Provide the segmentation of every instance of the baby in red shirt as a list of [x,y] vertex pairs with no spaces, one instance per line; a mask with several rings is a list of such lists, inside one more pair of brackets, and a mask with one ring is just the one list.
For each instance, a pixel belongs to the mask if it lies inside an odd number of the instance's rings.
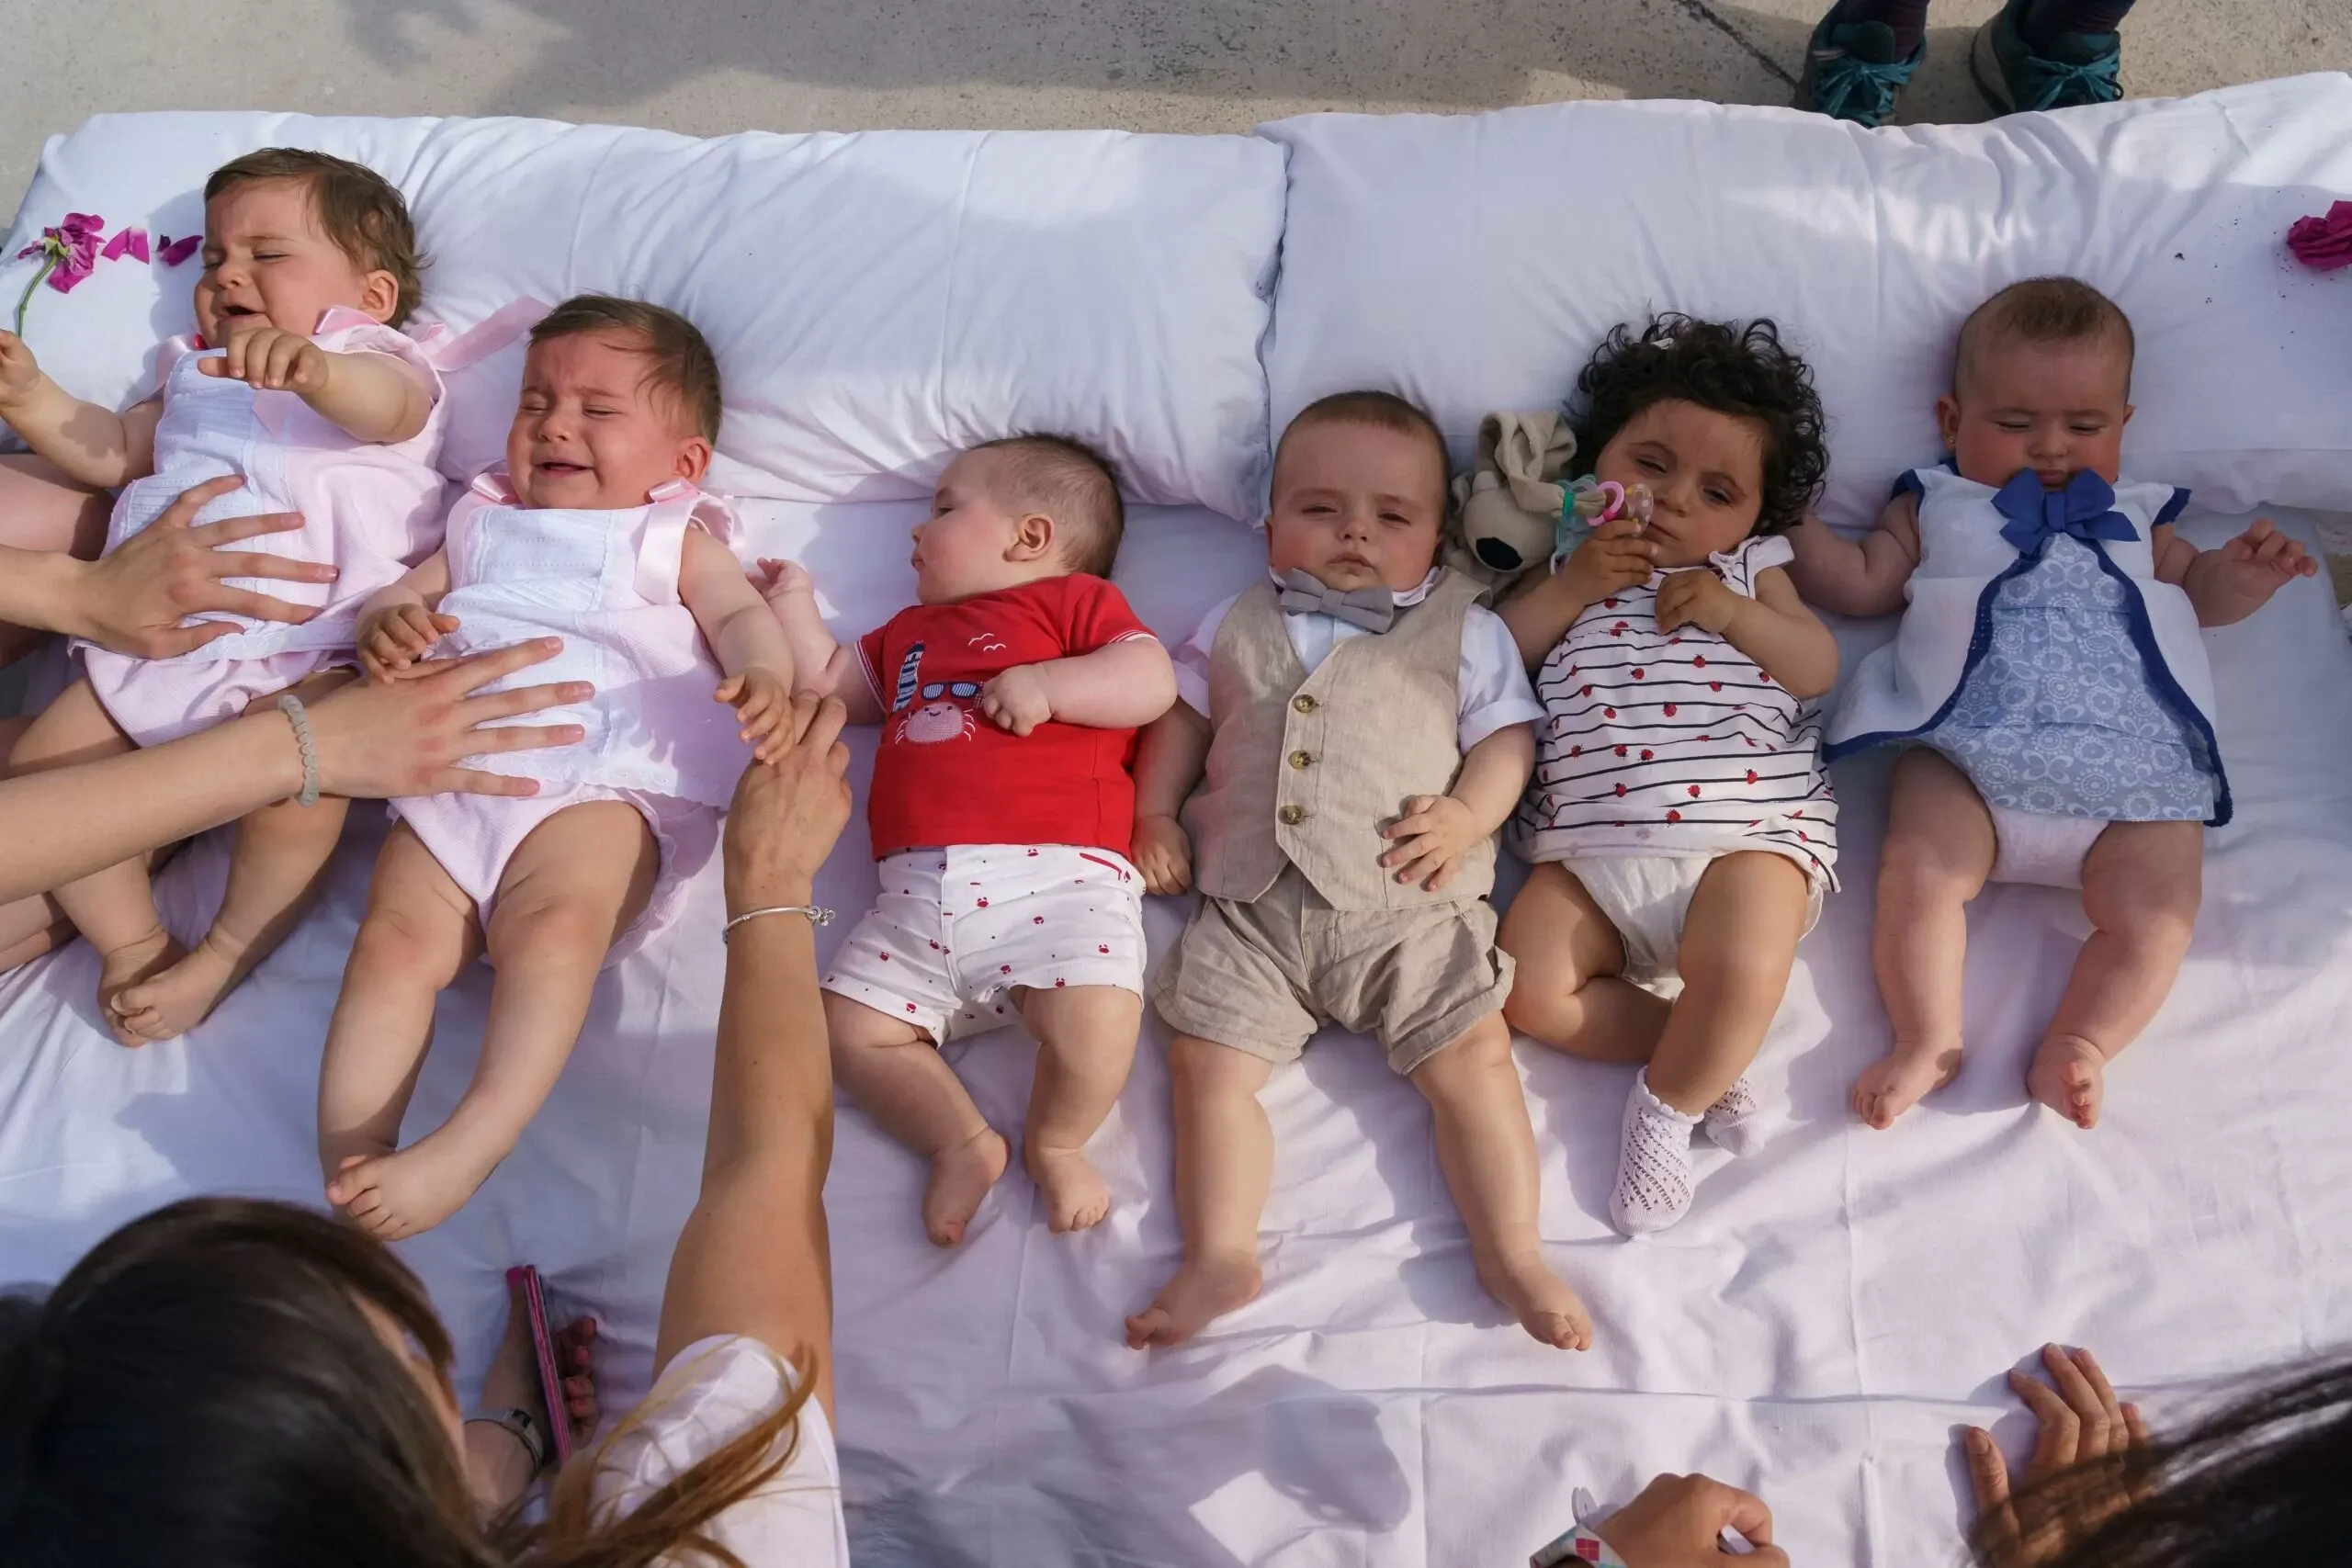
[[1109,581],[1125,525],[1114,476],[1100,454],[1061,436],[1026,435],[982,444],[958,455],[941,476],[930,517],[912,530],[918,603],[847,648],[825,630],[806,570],[775,563],[768,595],[807,685],[843,699],[852,721],[884,725],[867,808],[881,896],[837,953],[823,983],[834,1075],[852,1100],[933,1165],[922,1213],[931,1240],[952,1247],[1009,1162],[1009,1148],[934,1046],[1019,1018],[1040,1043],[1023,1152],[1055,1232],[1089,1228],[1108,1213],[1109,1190],[1082,1152],[1123,1089],[1136,1048],[1145,953],[1140,878],[1129,862],[1136,731],[1170,708],[1177,692],[1170,657]]

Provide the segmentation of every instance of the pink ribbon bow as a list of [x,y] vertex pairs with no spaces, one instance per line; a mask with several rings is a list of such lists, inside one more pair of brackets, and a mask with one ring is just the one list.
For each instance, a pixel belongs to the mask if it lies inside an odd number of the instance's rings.
[[2312,216],[2301,219],[2290,227],[2287,238],[2287,246],[2301,263],[2317,270],[2333,270],[2352,265],[2352,201],[2336,201],[2324,217]]

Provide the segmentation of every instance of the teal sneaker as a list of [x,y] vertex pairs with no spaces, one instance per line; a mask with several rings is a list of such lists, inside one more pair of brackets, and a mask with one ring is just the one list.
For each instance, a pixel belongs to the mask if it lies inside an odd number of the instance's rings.
[[2049,40],[2046,52],[2035,51],[2024,39],[2018,26],[2032,0],[2007,0],[2001,12],[1977,31],[1971,51],[1971,73],[1981,94],[1999,114],[2062,108],[2118,101],[2123,96],[2120,79],[2120,37],[2116,32],[2060,34]]
[[1925,39],[1905,58],[1896,56],[1894,33],[1883,22],[1841,23],[1835,7],[1816,28],[1809,42],[1805,62],[1794,96],[1794,107],[1868,127],[1878,127],[1893,116],[1902,91],[1925,56]]

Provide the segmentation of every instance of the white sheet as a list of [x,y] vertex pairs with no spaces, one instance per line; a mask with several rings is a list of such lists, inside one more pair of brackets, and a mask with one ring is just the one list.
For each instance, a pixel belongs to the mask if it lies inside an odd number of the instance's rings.
[[[2022,1435],[1996,1374],[2047,1338],[2093,1343],[2123,1385],[2165,1412],[2188,1384],[2352,1337],[2352,1159],[2340,1021],[2352,1003],[2352,658],[2322,588],[2300,582],[2262,617],[2211,637],[2240,820],[2212,836],[2204,916],[2181,984],[2154,1029],[2112,1071],[2106,1124],[2085,1135],[2023,1104],[2021,1064],[2074,953],[2068,898],[2041,888],[1996,889],[1973,921],[1971,1062],[1960,1084],[1882,1135],[1846,1116],[1845,1088],[1883,1037],[1865,957],[1883,768],[1843,769],[1846,886],[1806,944],[1757,1077],[1791,1123],[1750,1163],[1707,1153],[1695,1212],[1660,1238],[1621,1241],[1602,1219],[1626,1073],[1520,1050],[1544,1160],[1544,1235],[1597,1313],[1601,1342],[1586,1357],[1540,1350],[1485,1301],[1435,1166],[1420,1101],[1364,1042],[1328,1036],[1267,1092],[1281,1151],[1263,1234],[1268,1292],[1182,1352],[1135,1356],[1117,1336],[1176,1258],[1159,1028],[1094,1151],[1118,1206],[1097,1232],[1052,1237],[1017,1170],[989,1201],[961,1250],[939,1253],[919,1233],[920,1165],[845,1111],[828,1198],[836,1257],[841,1440],[856,1560],[874,1564],[1142,1563],[1452,1566],[1515,1562],[1564,1526],[1573,1484],[1621,1500],[1653,1471],[1702,1469],[1767,1494],[1797,1562],[1916,1566],[1957,1555],[1952,1423],[1992,1419]],[[95,963],[78,947],[0,983],[0,1279],[51,1279],[114,1224],[185,1192],[229,1190],[315,1199],[311,1138],[317,1052],[360,905],[368,848],[349,845],[323,908],[214,1020],[184,1042],[125,1052],[89,1021]],[[570,1071],[522,1145],[456,1221],[408,1246],[477,1370],[496,1338],[506,1263],[538,1262],[559,1300],[604,1320],[608,1409],[643,1391],[667,1257],[695,1186],[720,961],[716,881],[702,884],[680,939],[609,976]],[[763,508],[754,543],[808,561],[850,631],[899,606],[911,588],[896,539],[909,507]],[[1259,568],[1258,537],[1222,518],[1149,511],[1133,527],[1119,576],[1148,621],[1170,637]],[[489,978],[477,970],[448,998],[410,1129],[445,1115],[469,1072]],[[960,1062],[991,1119],[1014,1126],[1035,1052],[1015,1031],[972,1043]],[[854,915],[875,885],[854,829],[821,879],[820,898]],[[1148,901],[1156,952],[1181,929],[1180,905]],[[2189,534],[2211,544],[2231,525],[2196,518]]]

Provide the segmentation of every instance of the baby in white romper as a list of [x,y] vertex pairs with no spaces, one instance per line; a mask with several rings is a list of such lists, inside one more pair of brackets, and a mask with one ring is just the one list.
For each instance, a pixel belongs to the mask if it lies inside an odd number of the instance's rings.
[[1837,678],[1837,645],[1789,581],[1787,531],[1801,520],[1827,468],[1821,409],[1807,369],[1766,320],[1738,327],[1666,315],[1637,334],[1620,326],[1580,375],[1577,435],[1599,479],[1650,489],[1650,522],[1611,521],[1501,607],[1547,713],[1538,730],[1538,763],[1511,836],[1534,870],[1504,918],[1498,941],[1519,962],[1505,1016],[1515,1028],[1572,1056],[1644,1065],[1628,1095],[1610,1217],[1627,1235],[1660,1230],[1680,1218],[1693,1199],[1691,1136],[1700,1128],[1734,1155],[1756,1146],[1759,1109],[1745,1077],[1781,1000],[1797,947],[1835,883],[1836,807],[1824,773],[1813,703]]
[[2228,821],[2232,804],[2215,733],[2211,674],[2199,628],[2241,620],[2315,562],[2265,519],[2218,550],[2199,551],[2172,530],[2188,491],[2119,478],[2135,342],[2123,311],[2085,282],[2052,276],[2008,286],[1971,314],[1959,333],[1952,389],[1936,409],[1950,463],[1906,473],[1871,534],[1848,540],[1813,520],[1797,535],[1799,582],[1825,607],[1857,616],[1904,611],[1895,637],[1859,664],[1829,729],[1831,757],[1888,743],[1906,748],[1895,762],[1878,890],[1874,953],[1894,1046],[1856,1081],[1851,1104],[1863,1122],[1882,1129],[1960,1069],[1966,907],[1990,881],[2078,887],[2092,927],[2025,1080],[2031,1098],[2086,1129],[2099,1117],[2105,1065],[2153,1021],[2183,962],[2200,902],[2204,825]]
[[[17,772],[61,765],[176,739],[281,697],[312,698],[345,682],[358,604],[439,543],[444,482],[435,465],[443,434],[440,379],[420,345],[397,329],[416,304],[417,254],[402,196],[372,170],[317,152],[275,148],[232,161],[207,180],[203,269],[193,291],[198,337],[172,340],[162,351],[159,393],[121,413],[74,399],[40,372],[23,342],[0,331],[0,418],[77,482],[122,490],[109,522],[109,550],[146,527],[182,492],[205,480],[242,475],[244,487],[209,502],[197,521],[299,511],[303,528],[251,538],[241,547],[332,569],[293,583],[239,582],[320,607],[311,621],[294,626],[219,615],[212,641],[181,656],[149,661],[82,647],[84,674],[28,729],[9,760]],[[282,940],[300,917],[340,835],[345,801],[266,807],[240,821],[223,903],[199,944],[187,950],[162,926],[142,858],[52,890],[60,908],[101,955],[98,1005],[105,1022],[126,1045],[172,1038],[195,1025]]]
[[[578,745],[495,758],[497,766],[539,781],[526,798],[447,795],[399,800],[329,1032],[321,1079],[319,1140],[329,1200],[374,1234],[390,1240],[436,1225],[465,1202],[544,1103],[578,1039],[598,972],[660,926],[680,885],[712,852],[720,815],[745,764],[770,740],[788,705],[791,661],[781,632],[729,547],[729,510],[698,491],[721,419],[717,364],[698,331],[676,313],[641,303],[585,295],[558,307],[534,328],[503,474],[486,475],[450,513],[446,547],[369,601],[360,625],[360,658],[372,679],[401,680],[444,637],[463,653],[552,635],[563,651],[510,684],[581,682],[552,717],[582,726]],[[477,953],[496,971],[478,1068],[448,1122],[404,1148],[397,1143],[413,1083],[430,1040],[436,996]]]

